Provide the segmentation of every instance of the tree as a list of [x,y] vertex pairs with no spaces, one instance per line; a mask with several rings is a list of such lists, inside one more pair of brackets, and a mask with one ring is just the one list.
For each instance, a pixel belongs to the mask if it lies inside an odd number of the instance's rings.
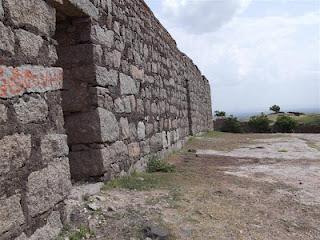
[[293,133],[296,128],[298,124],[296,120],[288,116],[284,116],[286,115],[282,116],[278,116],[278,117],[273,127],[273,129],[275,132],[288,133]]
[[276,113],[279,113],[281,108],[279,107],[281,106],[275,105],[274,104],[271,108],[270,106],[270,110]]
[[220,117],[225,117],[226,116],[226,112],[222,111],[215,111],[215,116]]
[[262,113],[261,115],[257,116],[255,116],[251,117],[248,123],[248,128],[249,126],[250,131],[257,133],[267,133],[271,131],[270,122],[271,124],[271,122],[266,115]]
[[241,125],[237,118],[232,116],[226,118],[224,121],[222,126],[221,129],[222,132],[241,133],[242,132]]

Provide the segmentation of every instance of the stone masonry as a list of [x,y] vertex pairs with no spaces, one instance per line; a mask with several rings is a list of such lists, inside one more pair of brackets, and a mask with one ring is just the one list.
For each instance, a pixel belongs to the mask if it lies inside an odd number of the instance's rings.
[[53,239],[59,232],[64,221],[63,202],[68,195],[71,187],[71,181],[100,180],[108,180],[136,169],[144,169],[149,157],[155,154],[163,156],[173,150],[181,148],[187,137],[212,129],[212,120],[210,87],[208,81],[188,57],[179,51],[173,39],[142,0],[0,0],[0,240],[15,239]]

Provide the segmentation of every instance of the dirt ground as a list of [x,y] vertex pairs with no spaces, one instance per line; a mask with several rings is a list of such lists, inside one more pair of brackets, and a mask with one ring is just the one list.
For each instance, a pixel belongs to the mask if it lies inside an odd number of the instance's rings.
[[127,179],[135,184],[128,189],[116,188],[106,188],[98,194],[88,197],[84,203],[79,203],[77,209],[88,222],[89,229],[93,234],[87,234],[87,239],[126,239],[130,240],[139,239],[148,239],[143,231],[146,225],[155,224],[169,231],[166,239],[174,239],[259,240],[320,240],[320,135],[270,135],[210,133],[204,136],[192,138],[182,151],[171,156],[168,161],[176,165],[177,169],[176,173],[158,173],[137,175],[132,179]]

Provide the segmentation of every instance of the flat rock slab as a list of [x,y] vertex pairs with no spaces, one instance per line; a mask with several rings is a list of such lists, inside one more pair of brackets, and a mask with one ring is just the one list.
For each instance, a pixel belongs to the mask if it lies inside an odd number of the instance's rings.
[[100,193],[101,188],[104,186],[104,183],[100,182],[99,183],[87,184],[80,185],[76,186],[73,187],[70,194],[69,199],[80,201],[84,200],[83,199],[83,197],[88,196],[96,195],[96,194]]
[[256,181],[262,181],[272,183],[276,183],[281,182],[297,189],[295,198],[300,202],[307,205],[320,205],[320,151],[318,147],[320,140],[320,134],[293,134],[276,138],[257,139],[251,144],[246,144],[230,151],[204,150],[197,150],[197,156],[219,156],[243,159],[259,159],[258,164],[244,164],[240,166],[227,167],[225,173],[233,176],[249,178]]
[[[307,138],[306,135],[293,135],[287,137],[264,139],[260,139],[256,140],[254,144],[248,144],[244,145],[239,148],[234,149],[230,151],[218,151],[210,149],[204,150],[197,150],[197,155],[213,155],[222,156],[243,158],[274,159],[284,159],[288,160],[301,159],[311,159],[315,160],[320,159],[320,151],[315,148],[311,147],[308,141],[300,138],[304,137]],[[312,138],[313,142],[314,140],[320,141],[320,134],[315,134]]]

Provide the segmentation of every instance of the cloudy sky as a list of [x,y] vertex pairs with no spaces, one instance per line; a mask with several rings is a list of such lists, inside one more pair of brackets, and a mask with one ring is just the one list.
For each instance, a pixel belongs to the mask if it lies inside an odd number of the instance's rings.
[[158,18],[176,40],[179,48],[191,57],[211,83],[214,110],[224,110],[230,113],[264,111],[268,109],[270,105],[278,104],[286,110],[302,109],[307,108],[320,109],[320,0],[145,0]]

